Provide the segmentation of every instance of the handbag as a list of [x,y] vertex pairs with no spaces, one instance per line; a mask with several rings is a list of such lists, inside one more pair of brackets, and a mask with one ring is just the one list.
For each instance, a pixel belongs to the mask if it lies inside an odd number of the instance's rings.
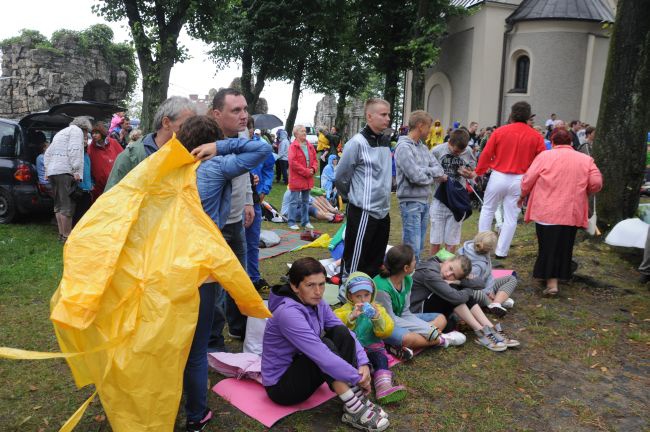
[[601,234],[600,233],[597,227],[597,221],[596,204],[596,200],[594,196],[594,210],[592,215],[588,220],[588,226],[586,230],[588,234],[592,236],[597,235]]
[[74,182],[72,187],[69,193],[70,198],[75,201],[77,201],[84,197],[85,192],[80,186],[78,182]]

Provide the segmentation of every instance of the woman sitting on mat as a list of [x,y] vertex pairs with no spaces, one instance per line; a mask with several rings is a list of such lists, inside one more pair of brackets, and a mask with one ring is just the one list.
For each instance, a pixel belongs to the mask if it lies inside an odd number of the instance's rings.
[[270,399],[281,405],[292,405],[307,400],[325,381],[344,403],[343,422],[357,428],[370,431],[384,431],[389,425],[387,414],[378,406],[373,404],[365,395],[371,391],[371,380],[368,358],[363,348],[352,333],[336,316],[323,298],[326,273],[324,267],[314,258],[306,257],[294,262],[288,274],[289,284],[273,286],[267,303],[274,316],[268,320],[263,338],[262,371],[263,384]]

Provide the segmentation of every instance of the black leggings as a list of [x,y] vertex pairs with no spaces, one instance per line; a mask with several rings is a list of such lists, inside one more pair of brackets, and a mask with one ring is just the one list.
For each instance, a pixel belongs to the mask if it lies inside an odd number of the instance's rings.
[[[455,307],[459,306],[459,304],[453,304],[435,294],[431,294],[425,301],[423,307],[423,313],[429,313],[434,312],[443,314],[447,319],[453,313]],[[478,303],[471,297],[465,304],[471,309],[475,305]]]
[[[272,401],[281,405],[293,405],[305,401],[321,386],[323,382],[327,382],[330,387],[335,380],[321,371],[316,363],[303,354],[297,354],[293,359],[292,363],[275,385],[265,387],[267,394]],[[355,341],[346,326],[342,325],[327,329],[321,340],[331,351],[356,368],[357,364]]]

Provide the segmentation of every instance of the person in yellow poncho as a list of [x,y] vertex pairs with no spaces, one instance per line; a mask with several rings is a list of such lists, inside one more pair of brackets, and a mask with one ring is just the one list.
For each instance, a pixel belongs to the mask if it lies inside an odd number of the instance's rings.
[[[187,407],[188,430],[200,430],[212,415],[202,406],[207,390],[206,327],[209,335],[210,315],[214,309],[214,292],[205,284],[198,288],[208,278],[216,280],[232,295],[241,311],[248,316],[270,317],[270,313],[217,228],[221,214],[228,214],[226,187],[227,179],[246,171],[266,158],[272,149],[267,144],[238,139],[217,142],[218,156],[197,166],[190,154],[177,139],[173,138],[127,174],[114,188],[102,195],[81,220],[69,238],[64,250],[64,271],[61,283],[51,302],[51,316],[60,346],[70,365],[77,387],[94,384],[114,431],[173,431],[184,380],[188,403]],[[214,136],[200,136],[200,132],[215,131],[203,117],[187,122],[185,142],[213,140]],[[90,399],[61,430],[69,431],[77,423]],[[206,188],[212,195],[201,193]]]
[[327,164],[327,156],[330,150],[330,142],[327,136],[325,128],[321,127],[318,132],[318,137],[317,146],[316,150],[319,155],[319,165],[321,176],[323,170]]
[[392,373],[388,367],[388,360],[385,347],[382,339],[391,336],[394,326],[393,321],[382,305],[375,302],[376,288],[372,279],[366,274],[362,272],[352,272],[344,285],[347,301],[343,306],[335,310],[335,314],[350,330],[354,331],[357,338],[366,351],[369,360],[373,368],[373,375],[376,397],[381,404],[399,401],[403,399],[407,393],[405,388],[399,385],[395,386],[392,381]]
[[444,131],[441,125],[441,121],[437,118],[430,130],[426,140],[426,143],[429,149],[431,149],[437,145],[444,142]]

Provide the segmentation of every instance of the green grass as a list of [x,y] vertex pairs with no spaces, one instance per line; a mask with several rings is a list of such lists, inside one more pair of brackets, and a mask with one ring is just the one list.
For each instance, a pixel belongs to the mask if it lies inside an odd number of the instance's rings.
[[[463,328],[469,339],[464,346],[445,350],[433,349],[422,352],[411,363],[394,368],[396,380],[408,388],[408,397],[401,403],[387,407],[393,430],[426,431],[441,429],[453,431],[647,430],[648,426],[647,357],[650,340],[650,304],[647,287],[634,283],[640,252],[608,247],[598,239],[576,243],[575,256],[581,265],[578,274],[584,278],[560,285],[560,298],[542,298],[540,285],[529,276],[537,253],[534,227],[520,224],[505,267],[516,269],[521,281],[515,293],[516,307],[502,322],[507,331],[522,342],[522,348],[501,353],[492,353],[474,343],[471,330]],[[0,345],[42,351],[58,351],[58,346],[49,319],[49,302],[61,276],[61,246],[47,217],[10,225],[0,225]],[[0,360],[0,430],[56,431],[92,392],[92,388],[76,389],[66,363],[60,360],[24,361]],[[280,421],[274,429],[282,431],[347,430],[340,422],[340,405],[334,400],[307,412],[301,412]],[[263,431],[263,427],[211,392],[209,402],[217,417],[208,430]],[[327,249],[307,249],[260,262],[261,273],[270,283],[278,283],[287,270],[287,263],[304,256],[328,257]],[[81,421],[78,431],[111,431],[100,403],[95,401]],[[392,199],[390,244],[398,244],[401,238],[401,226],[397,202]],[[476,231],[477,214],[463,225],[463,240],[470,239]],[[284,188],[276,184],[267,199],[279,209]],[[341,225],[313,221],[316,229],[333,235]],[[180,407],[176,430],[183,428],[183,411]],[[285,228],[281,225],[264,222],[264,229]],[[238,350],[242,344],[226,339],[231,349]],[[223,378],[217,374],[210,373],[211,385]]]

